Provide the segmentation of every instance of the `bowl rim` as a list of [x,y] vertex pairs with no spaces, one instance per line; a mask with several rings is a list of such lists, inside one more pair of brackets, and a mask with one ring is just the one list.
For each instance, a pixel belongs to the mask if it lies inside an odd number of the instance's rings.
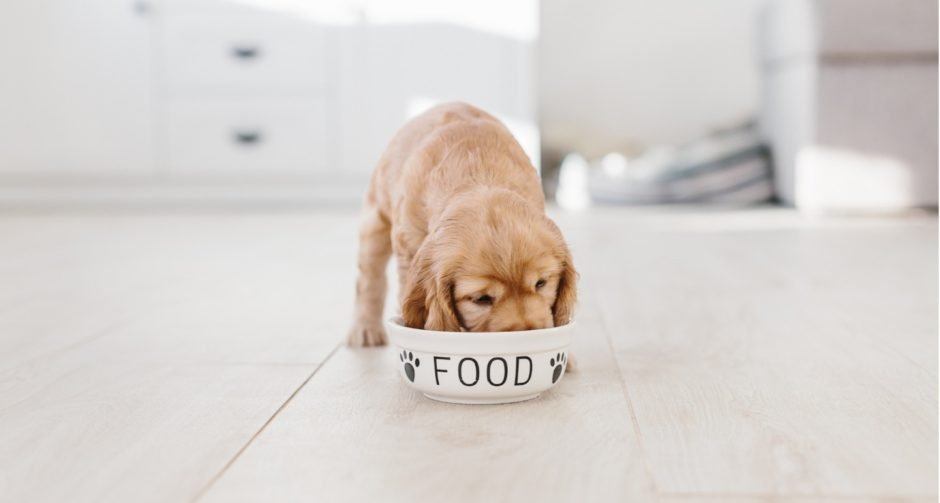
[[566,348],[570,343],[576,324],[574,320],[564,325],[542,329],[519,331],[489,332],[450,332],[418,329],[405,326],[400,316],[394,316],[386,320],[387,330],[393,342],[404,348],[433,353],[446,353],[468,355],[520,354],[551,351]]

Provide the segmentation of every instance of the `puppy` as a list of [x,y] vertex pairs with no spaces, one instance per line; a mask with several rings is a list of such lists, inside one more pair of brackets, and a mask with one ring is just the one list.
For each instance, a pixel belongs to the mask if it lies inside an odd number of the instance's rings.
[[407,122],[393,138],[375,170],[365,199],[358,260],[359,275],[356,287],[355,321],[347,342],[352,346],[384,345],[383,312],[386,290],[385,265],[393,252],[397,259],[402,319],[408,327],[444,331],[512,331],[545,328],[569,323],[575,305],[577,276],[568,247],[556,225],[544,214],[544,199],[538,174],[518,142],[498,119],[468,104],[452,103],[437,106]]

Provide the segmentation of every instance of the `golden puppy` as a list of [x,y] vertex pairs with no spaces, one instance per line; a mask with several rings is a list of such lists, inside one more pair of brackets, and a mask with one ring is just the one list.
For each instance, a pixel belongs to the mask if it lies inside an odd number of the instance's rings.
[[440,105],[409,121],[390,142],[373,175],[365,201],[360,240],[355,321],[348,340],[353,347],[385,344],[382,316],[386,290],[385,267],[392,252],[397,256],[403,322],[410,327],[446,331],[516,331],[564,325],[570,321],[576,298],[576,274],[568,248],[556,225],[544,213],[544,200],[539,177],[520,145],[495,117],[462,102]]

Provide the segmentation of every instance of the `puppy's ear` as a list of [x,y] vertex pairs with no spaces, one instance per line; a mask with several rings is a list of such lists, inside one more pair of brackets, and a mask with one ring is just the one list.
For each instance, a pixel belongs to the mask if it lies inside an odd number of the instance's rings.
[[460,325],[455,310],[453,296],[453,284],[449,282],[445,283],[437,280],[436,290],[428,301],[428,316],[424,328],[430,330],[460,332]]
[[574,311],[577,298],[577,273],[574,268],[572,258],[567,246],[563,245],[564,249],[562,255],[562,270],[559,281],[554,304],[552,308],[554,326],[561,326],[567,324],[571,321]]
[[430,253],[426,242],[424,243],[410,264],[405,284],[401,285],[402,291],[402,317],[406,326],[413,328],[424,329],[428,316],[428,309],[427,302],[428,292],[434,290],[434,279],[428,256]]
[[448,270],[447,260],[437,263],[438,258],[435,245],[427,240],[419,249],[412,262],[408,276],[407,284],[403,286],[404,292],[402,306],[402,316],[407,327],[441,331],[460,331],[460,327],[454,308],[452,276]]

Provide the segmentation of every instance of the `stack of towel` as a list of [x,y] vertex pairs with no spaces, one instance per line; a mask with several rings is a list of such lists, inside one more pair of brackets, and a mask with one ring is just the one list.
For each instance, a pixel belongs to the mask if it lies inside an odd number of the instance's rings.
[[591,199],[599,203],[644,205],[653,204],[686,203],[753,204],[769,200],[774,194],[769,152],[753,126],[719,133],[685,145],[650,149],[640,157],[628,160],[617,154],[610,154],[597,163],[588,175],[587,186]]

